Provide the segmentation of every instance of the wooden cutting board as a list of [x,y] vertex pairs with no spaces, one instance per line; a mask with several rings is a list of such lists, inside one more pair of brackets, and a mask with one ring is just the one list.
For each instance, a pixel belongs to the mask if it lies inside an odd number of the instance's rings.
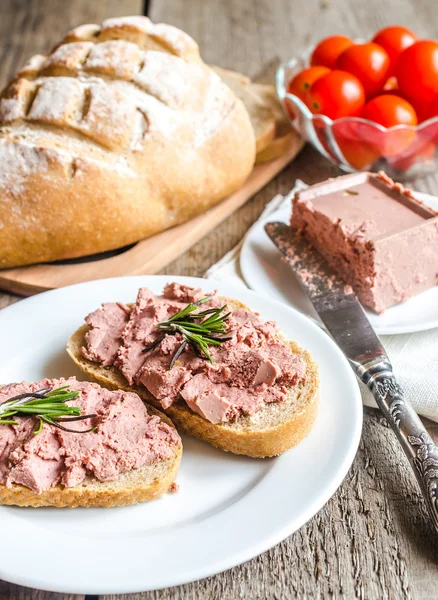
[[13,293],[28,296],[44,291],[85,281],[120,276],[156,273],[191,247],[234,212],[278,174],[296,156],[303,146],[303,141],[292,131],[289,142],[283,155],[273,161],[256,165],[246,183],[235,193],[203,214],[187,222],[139,242],[120,253],[105,253],[101,255],[59,263],[41,264],[25,267],[0,270],[0,288]]

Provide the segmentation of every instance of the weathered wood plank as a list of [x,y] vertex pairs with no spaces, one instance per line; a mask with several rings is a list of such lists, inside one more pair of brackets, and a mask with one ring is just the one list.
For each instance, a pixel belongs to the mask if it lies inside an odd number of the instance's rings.
[[0,309],[5,307],[16,302],[20,299],[19,297],[10,295],[8,294],[4,294],[0,292]]
[[80,600],[84,598],[84,596],[71,595],[67,594],[60,594],[42,591],[14,585],[0,581],[0,599],[3,600]]
[[0,4],[0,50],[1,78],[0,85],[3,85],[26,60],[35,53],[46,53],[60,38],[67,30],[84,23],[100,22],[107,17],[141,13],[142,8],[142,0],[99,0],[99,2],[91,2],[87,0],[77,0],[73,2],[65,2],[61,0],[3,0]]

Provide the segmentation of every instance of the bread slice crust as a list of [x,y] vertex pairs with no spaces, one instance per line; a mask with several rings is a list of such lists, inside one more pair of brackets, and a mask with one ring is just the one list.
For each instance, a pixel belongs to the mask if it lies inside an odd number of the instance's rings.
[[[311,430],[318,414],[319,402],[319,369],[309,352],[291,340],[289,344],[292,351],[302,357],[306,363],[306,380],[290,388],[286,401],[268,404],[254,415],[241,417],[234,422],[219,424],[213,424],[191,410],[182,400],[174,404],[165,412],[179,430],[186,434],[204,441],[227,452],[257,458],[273,457],[281,454],[299,443]],[[109,389],[121,389],[135,392],[148,404],[161,408],[159,402],[145,387],[130,385],[118,369],[112,366],[103,367],[83,357],[80,350],[85,343],[85,336],[89,325],[83,325],[70,338],[67,345],[67,352],[79,368],[92,380]],[[224,299],[232,309],[248,307],[236,300]]]
[[[102,482],[93,477],[87,477],[82,484],[69,488],[61,485],[57,485],[39,494],[24,486],[17,484],[12,484],[10,488],[0,484],[0,505],[4,505],[24,507],[55,507],[59,508],[94,507],[118,507],[153,500],[167,492],[176,478],[182,455],[182,444],[179,444],[171,458],[146,466],[123,473],[114,481]],[[156,415],[169,426],[174,427],[170,419],[160,411],[148,405],[148,413]]]
[[255,91],[255,86],[249,78],[239,73],[216,66],[211,67],[219,76],[222,80],[243,103],[249,116],[254,131],[256,142],[256,150],[257,154],[263,151],[273,142],[276,135],[276,118],[271,106],[265,102]]

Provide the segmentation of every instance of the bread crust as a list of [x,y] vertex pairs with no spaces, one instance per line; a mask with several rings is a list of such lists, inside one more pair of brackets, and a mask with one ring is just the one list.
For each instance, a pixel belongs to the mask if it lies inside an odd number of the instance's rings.
[[122,247],[188,220],[222,200],[241,186],[251,171],[255,161],[255,136],[246,109],[215,73],[201,61],[195,42],[180,30],[166,25],[154,25],[145,17],[106,20],[101,26],[87,25],[70,32],[48,57],[36,56],[17,75],[0,95],[0,264],[1,268],[82,256]]
[[256,164],[269,162],[278,158],[286,152],[293,137],[297,135],[293,129],[278,99],[274,86],[252,82],[250,78],[239,73],[214,66],[212,68],[239,98],[243,101],[251,120],[256,136]]
[[0,485],[0,505],[9,505],[23,507],[45,507],[49,506],[58,508],[95,507],[107,508],[112,507],[119,507],[157,499],[169,490],[176,477],[183,449],[180,449],[174,459],[163,462],[164,474],[153,475],[153,470],[149,471],[139,469],[138,480],[135,485],[124,487],[122,482],[112,486],[97,483],[93,486],[84,488],[78,486],[67,488],[58,485],[42,493],[38,494],[23,486],[14,483],[10,488]]
[[277,137],[263,150],[256,155],[256,164],[261,164],[272,161],[278,158],[284,154],[288,149],[295,134],[292,131],[280,137]]
[[[258,92],[257,84],[255,84],[247,77],[239,73],[219,67],[213,65],[212,69],[219,75],[222,80],[243,103],[249,115],[256,139],[256,151],[257,155],[267,149],[276,136],[277,128],[275,112],[272,107],[271,97],[268,102],[265,102]],[[275,95],[275,88],[272,86],[264,86],[270,88]]]
[[[311,430],[318,414],[319,402],[319,370],[310,353],[294,342],[290,341],[291,350],[301,356],[306,362],[306,381],[295,386],[289,390],[288,399],[283,403],[271,403],[251,417],[242,417],[235,422],[220,424],[213,424],[189,409],[184,402],[177,402],[164,412],[177,427],[186,434],[202,440],[225,451],[257,458],[262,458],[276,456],[298,444]],[[102,367],[84,358],[79,350],[84,344],[88,325],[83,325],[70,338],[67,345],[67,352],[76,364],[89,378],[110,389],[122,389],[135,392],[147,403],[159,407],[159,401],[151,395],[146,388],[129,384],[121,373],[115,367]],[[230,306],[246,308],[243,304],[235,300],[225,299]]]

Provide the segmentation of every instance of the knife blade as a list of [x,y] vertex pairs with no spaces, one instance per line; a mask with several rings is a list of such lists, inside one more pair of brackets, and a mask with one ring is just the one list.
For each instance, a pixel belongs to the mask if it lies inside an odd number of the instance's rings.
[[369,387],[379,407],[394,431],[410,463],[419,484],[429,512],[431,522],[438,533],[438,449],[397,381],[390,361],[379,339],[375,333],[362,307],[351,288],[331,271],[328,264],[318,252],[289,226],[280,222],[273,222],[265,224],[265,231],[290,265],[329,333],[343,352],[358,377]]
[[325,326],[354,368],[378,357],[386,357],[385,351],[379,339],[375,333],[361,305],[354,294],[350,286],[346,285],[330,268],[321,255],[292,228],[284,223],[278,222],[267,223],[265,229],[268,235],[283,255],[285,259],[291,266],[301,285],[305,290],[315,309]]

